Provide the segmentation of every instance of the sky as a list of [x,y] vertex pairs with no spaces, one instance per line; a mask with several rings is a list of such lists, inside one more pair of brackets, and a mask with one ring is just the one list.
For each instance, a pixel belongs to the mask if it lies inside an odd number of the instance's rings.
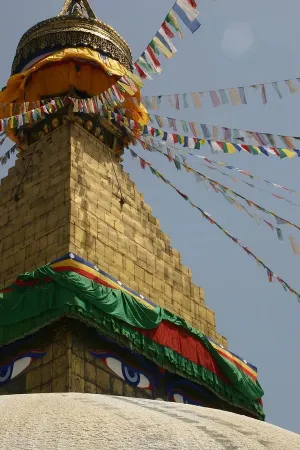
[[[299,411],[300,393],[298,381],[300,377],[299,343],[300,339],[299,315],[300,307],[295,296],[285,292],[278,283],[269,283],[266,273],[244,252],[172,190],[153,176],[149,171],[143,171],[127,152],[123,165],[160,221],[163,231],[169,234],[173,247],[180,251],[183,263],[192,269],[194,282],[204,288],[206,305],[215,311],[218,332],[228,337],[229,349],[258,367],[259,380],[265,392],[264,405],[268,422],[300,433]],[[201,28],[193,35],[183,25],[184,39],[174,41],[179,53],[171,60],[163,60],[163,73],[146,82],[143,92],[147,95],[194,92],[255,84],[300,77],[299,23],[300,5],[299,0],[253,0],[247,3],[236,0],[198,0]],[[221,195],[206,189],[204,183],[197,183],[194,177],[184,171],[179,171],[161,155],[142,151],[138,146],[135,150],[163,174],[259,257],[277,274],[300,293],[300,281],[298,275],[300,257],[293,254],[289,240],[291,234],[300,245],[300,233],[285,225],[281,227],[284,239],[281,243],[266,225],[260,226],[245,214],[226,202]],[[156,114],[215,125],[299,137],[300,94],[287,95],[281,100],[270,92],[268,104],[263,105],[258,94],[253,93],[248,105],[212,107],[207,103],[199,110],[192,108],[174,112],[165,106]],[[159,28],[162,21],[173,5],[173,0],[155,0],[149,1],[89,0],[99,19],[113,26],[131,46],[135,60],[141,54]],[[5,86],[17,44],[23,32],[39,21],[58,14],[64,0],[16,0],[6,3],[0,14],[1,50],[0,85]],[[247,170],[257,176],[300,191],[299,174],[300,162],[295,157],[291,160],[244,154],[226,155],[222,153],[215,155],[204,146],[200,154]],[[277,214],[299,225],[299,209],[281,200],[201,166],[198,158],[187,159],[191,166]],[[254,179],[253,184],[276,194],[288,196],[290,200],[300,204],[300,196],[273,189]],[[6,175],[10,164],[0,167],[0,179]],[[0,151],[2,155],[10,146],[6,142]],[[244,177],[232,172],[240,180],[251,181]],[[262,216],[274,224],[271,216]]]

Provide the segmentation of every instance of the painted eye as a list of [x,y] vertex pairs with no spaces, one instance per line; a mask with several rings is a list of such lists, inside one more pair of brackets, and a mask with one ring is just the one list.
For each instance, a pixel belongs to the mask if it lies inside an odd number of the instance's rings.
[[14,361],[10,363],[0,367],[0,385],[6,383],[15,378],[27,369],[30,365],[34,359],[40,358],[45,355],[45,353],[33,352],[28,355],[20,357]]
[[2,366],[0,369],[0,384],[2,384],[6,382],[11,379],[12,369],[12,365],[7,365],[9,366]]
[[170,401],[187,404],[198,406],[205,406],[202,402],[196,401],[181,393],[177,392],[172,392],[169,397]]
[[127,382],[129,384],[135,387],[142,389],[151,389],[151,384],[148,378],[138,370],[122,362],[115,358],[111,357],[107,357],[105,360],[106,365],[120,378]]
[[185,399],[184,398],[181,394],[177,393],[176,393],[172,395],[172,400],[173,402],[182,403],[186,403]]

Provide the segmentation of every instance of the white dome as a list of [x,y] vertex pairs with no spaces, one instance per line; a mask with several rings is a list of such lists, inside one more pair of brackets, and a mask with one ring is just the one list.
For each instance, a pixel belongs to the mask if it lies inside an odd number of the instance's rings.
[[148,400],[91,394],[64,393],[60,394],[39,394],[0,396],[0,427],[1,431],[0,450],[27,450],[32,449],[45,450],[111,450],[173,449],[236,450],[273,450],[277,449],[294,450],[300,449],[300,436],[269,424],[231,413],[188,405]]

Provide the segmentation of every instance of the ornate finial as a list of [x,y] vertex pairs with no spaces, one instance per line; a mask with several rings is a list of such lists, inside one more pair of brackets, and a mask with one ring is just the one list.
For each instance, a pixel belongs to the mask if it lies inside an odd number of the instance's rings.
[[66,0],[64,5],[60,13],[59,12],[59,16],[65,16],[70,15],[80,17],[85,17],[92,18],[96,19],[96,16],[91,7],[89,4],[88,0]]

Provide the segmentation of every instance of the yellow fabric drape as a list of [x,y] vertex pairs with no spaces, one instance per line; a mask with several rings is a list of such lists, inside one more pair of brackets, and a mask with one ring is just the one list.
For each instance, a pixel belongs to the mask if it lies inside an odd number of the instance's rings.
[[[100,66],[106,77],[110,78],[109,73],[118,77],[119,78],[128,73],[127,69],[119,63],[111,58],[107,58],[109,64],[105,64],[98,52],[92,50],[87,48],[70,48],[58,51],[50,55],[39,61],[30,68],[18,74],[12,75],[9,79],[6,87],[0,94],[0,103],[7,103],[21,99],[21,101],[37,100],[37,98],[29,98],[24,99],[24,95],[27,97],[26,92],[30,77],[35,73],[48,66],[48,75],[51,76],[52,68],[58,63],[68,60],[78,61],[79,65],[81,60],[95,63],[95,66]],[[54,84],[61,81],[56,78],[47,81],[51,81]],[[70,77],[70,79],[76,80],[73,73]],[[102,91],[98,92],[94,91],[92,94],[98,94]],[[47,96],[47,92],[42,94]],[[45,76],[47,73],[43,72]],[[81,78],[79,74],[78,79]]]
[[[133,76],[125,67],[115,60],[107,57],[105,63],[97,51],[86,48],[68,48],[54,53],[37,62],[30,68],[18,74],[12,75],[8,81],[7,86],[0,94],[0,104],[7,105],[0,108],[0,118],[9,117],[20,112],[14,112],[12,103],[34,102],[39,100],[43,97],[49,97],[56,96],[69,90],[70,86],[73,86],[80,91],[86,92],[88,96],[93,96],[101,93],[113,85],[124,75]],[[125,115],[143,125],[148,123],[149,119],[147,112],[141,104],[137,104],[131,100],[131,96],[126,92],[122,94],[126,100],[122,106],[131,110]],[[140,102],[140,91],[138,87],[134,97]],[[11,132],[6,133],[11,137]]]

